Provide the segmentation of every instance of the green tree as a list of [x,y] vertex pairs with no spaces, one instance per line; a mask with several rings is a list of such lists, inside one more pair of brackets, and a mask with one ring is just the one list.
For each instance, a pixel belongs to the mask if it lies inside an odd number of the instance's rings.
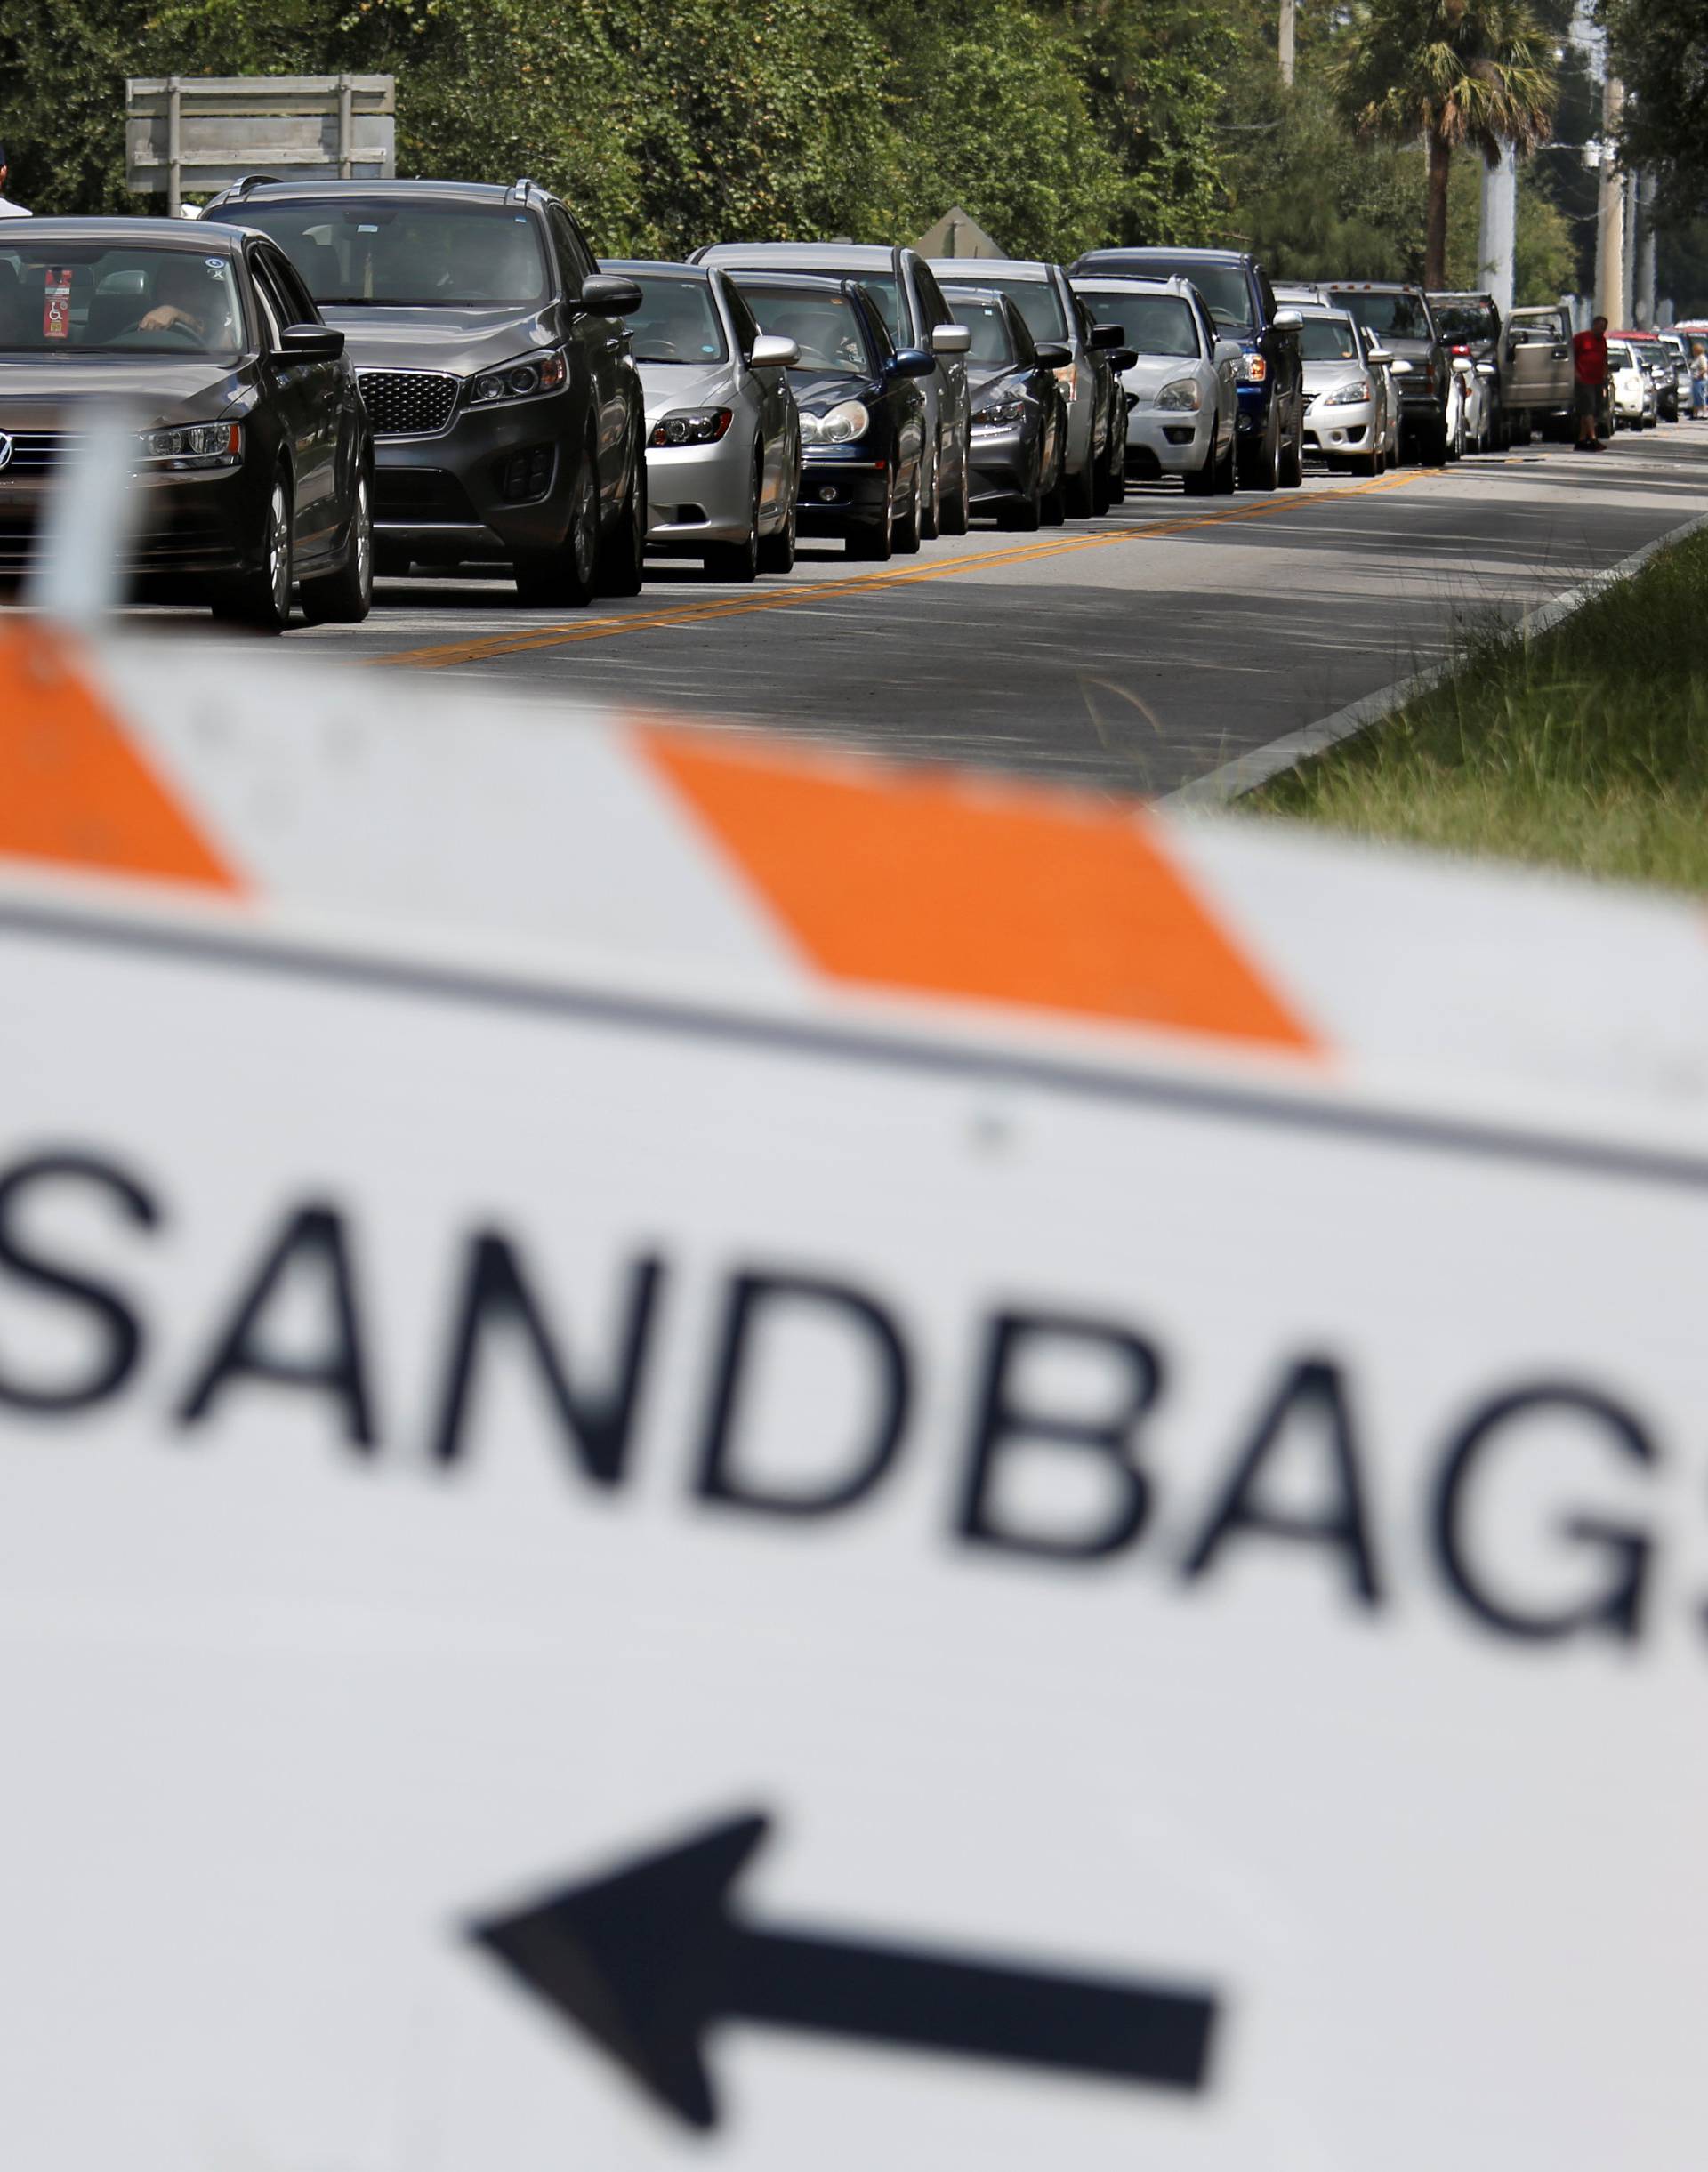
[[1454,149],[1472,145],[1492,164],[1508,144],[1527,152],[1547,137],[1555,93],[1554,69],[1541,26],[1522,0],[1363,0],[1335,79],[1342,105],[1361,137],[1405,144],[1422,139],[1428,157],[1424,279],[1432,287],[1446,283],[1451,163]]
[[1621,127],[1621,145],[1629,164],[1655,172],[1681,211],[1708,210],[1708,24],[1702,0],[1601,0],[1599,13],[1607,33],[1610,60],[1628,92]]

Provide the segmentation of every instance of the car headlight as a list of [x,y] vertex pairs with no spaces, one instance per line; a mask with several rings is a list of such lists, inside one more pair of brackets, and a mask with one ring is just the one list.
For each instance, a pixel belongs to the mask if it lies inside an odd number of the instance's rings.
[[974,410],[971,418],[974,426],[995,429],[1013,429],[1024,421],[1029,403],[1023,395],[1014,390],[995,394]]
[[1269,370],[1267,359],[1261,354],[1251,353],[1245,356],[1242,362],[1241,374],[1244,382],[1254,384],[1263,383],[1267,380]]
[[241,424],[224,422],[146,431],[140,436],[141,455],[146,463],[206,468],[235,467],[240,463],[243,452],[243,430]]
[[1195,380],[1183,378],[1170,382],[1163,387],[1156,396],[1155,406],[1162,409],[1197,411],[1201,405],[1200,389]]
[[1367,403],[1372,396],[1372,389],[1368,379],[1360,378],[1349,381],[1331,390],[1324,396],[1324,405],[1346,405]]
[[471,405],[486,405],[554,391],[564,384],[568,372],[564,354],[555,350],[544,354],[524,358],[475,376],[469,384],[468,398]]
[[721,406],[688,410],[672,410],[662,415],[654,425],[648,438],[649,447],[662,448],[718,442],[727,432],[733,419],[733,411]]
[[849,400],[839,404],[823,414],[802,413],[800,418],[802,446],[824,445],[835,446],[850,444],[862,437],[869,428],[871,420],[868,409],[858,400]]

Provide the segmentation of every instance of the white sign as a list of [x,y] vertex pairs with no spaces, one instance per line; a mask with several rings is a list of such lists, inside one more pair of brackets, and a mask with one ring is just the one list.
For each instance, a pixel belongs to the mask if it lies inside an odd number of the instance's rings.
[[376,946],[100,912],[47,884],[0,912],[0,1830],[4,2157],[31,2172],[553,2172],[723,2162],[761,2172],[1166,2167],[1172,2172],[1594,2172],[1700,2166],[1708,1372],[1701,1321],[1708,1154],[1403,1106],[1349,1086],[967,1034],[821,1005],[790,1021],[701,994],[624,996],[555,974],[408,963]]

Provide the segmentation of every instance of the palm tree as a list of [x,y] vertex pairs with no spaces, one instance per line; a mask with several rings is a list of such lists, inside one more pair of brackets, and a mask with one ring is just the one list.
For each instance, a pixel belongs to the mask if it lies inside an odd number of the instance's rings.
[[1524,0],[1365,0],[1354,20],[1349,48],[1335,71],[1337,96],[1359,134],[1408,144],[1422,135],[1429,153],[1425,285],[1435,289],[1446,285],[1449,172],[1454,149],[1472,144],[1493,166],[1508,145],[1526,153],[1548,139],[1558,86],[1547,36]]

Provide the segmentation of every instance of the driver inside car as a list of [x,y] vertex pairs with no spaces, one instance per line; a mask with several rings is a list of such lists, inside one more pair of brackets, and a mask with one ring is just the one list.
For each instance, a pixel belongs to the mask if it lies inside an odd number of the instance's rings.
[[168,257],[155,277],[153,304],[137,321],[133,329],[141,332],[180,331],[205,350],[232,344],[229,306],[223,277],[211,275],[199,260],[187,255]]

